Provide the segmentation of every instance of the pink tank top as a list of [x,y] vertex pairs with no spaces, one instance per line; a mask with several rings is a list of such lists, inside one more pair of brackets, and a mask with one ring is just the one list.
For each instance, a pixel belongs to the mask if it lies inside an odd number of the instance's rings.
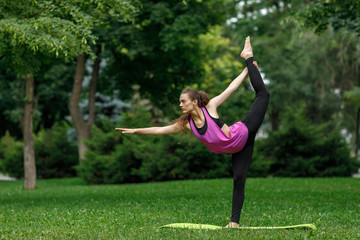
[[229,138],[211,118],[206,109],[202,106],[202,111],[205,117],[205,124],[207,124],[207,129],[204,135],[200,135],[198,132],[193,121],[192,117],[190,115],[190,125],[193,132],[196,137],[214,153],[235,153],[241,151],[245,145],[248,137],[248,130],[245,124],[240,121],[235,123],[229,127],[230,132],[231,136]]

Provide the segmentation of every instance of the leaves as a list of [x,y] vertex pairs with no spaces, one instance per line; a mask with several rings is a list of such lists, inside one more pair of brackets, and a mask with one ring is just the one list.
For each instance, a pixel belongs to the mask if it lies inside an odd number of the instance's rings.
[[336,31],[340,31],[346,29],[359,35],[360,33],[360,2],[356,0],[335,0],[321,1],[317,1],[312,1],[308,4],[306,8],[299,12],[295,14],[298,18],[304,21],[304,26],[310,28],[314,28],[316,33],[324,32],[330,24]]
[[[227,14],[234,6],[233,2],[220,0],[212,1],[186,1],[186,5],[180,1],[158,1],[146,0],[142,1],[143,6],[133,24],[112,22],[110,29],[101,29],[102,35],[108,51],[110,60],[104,70],[107,79],[100,79],[99,91],[108,91],[114,89],[120,89],[121,98],[130,98],[133,92],[131,86],[137,84],[141,86],[140,91],[143,97],[150,98],[155,104],[163,109],[178,103],[178,95],[186,84],[201,82],[204,69],[201,51],[202,43],[199,36],[208,32],[211,26],[225,23]],[[167,109],[172,118],[176,112],[172,109]]]
[[[85,53],[93,57],[95,56],[92,50],[91,45],[97,41],[97,37],[94,33],[94,28],[99,27],[110,20],[123,21],[128,21],[132,19],[136,13],[139,4],[137,1],[115,0],[79,1],[78,0],[66,1],[24,1],[2,1],[0,13],[1,18],[0,23],[0,54],[6,56],[8,61],[14,63],[14,67],[17,72],[23,73],[29,71],[35,71],[40,68],[27,63],[29,56],[33,55],[38,56],[34,59],[40,63],[39,57],[44,56],[50,58],[58,58],[68,61],[78,55]],[[20,47],[21,57],[14,53],[19,51]]]
[[96,37],[92,35],[91,31],[85,28],[81,25],[77,25],[68,20],[56,18],[41,17],[36,19],[30,19],[26,25],[20,22],[24,21],[14,18],[4,20],[0,20],[2,40],[7,41],[6,37],[12,37],[9,42],[10,48],[4,51],[6,53],[10,51],[14,48],[21,48],[21,47],[34,54],[40,53],[46,56],[53,57],[59,57],[67,60],[71,57],[75,56],[84,52],[90,53],[91,51],[90,47],[87,43],[87,40],[91,42],[96,40]]

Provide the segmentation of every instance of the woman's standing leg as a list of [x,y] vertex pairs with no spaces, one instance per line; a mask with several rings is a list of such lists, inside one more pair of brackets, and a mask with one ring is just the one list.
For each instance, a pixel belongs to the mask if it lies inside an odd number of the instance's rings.
[[234,186],[233,190],[232,207],[232,211],[231,222],[239,223],[242,208],[244,201],[245,189],[245,185],[247,174],[252,157],[254,147],[254,143],[246,146],[241,151],[232,155],[233,175]]

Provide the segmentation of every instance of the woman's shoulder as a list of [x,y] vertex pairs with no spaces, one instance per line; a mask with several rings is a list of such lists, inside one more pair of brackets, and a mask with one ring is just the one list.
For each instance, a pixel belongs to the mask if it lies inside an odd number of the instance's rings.
[[205,107],[210,116],[215,117],[213,118],[217,118],[219,117],[217,112],[217,108],[216,105],[212,104],[211,103],[211,99],[208,104]]

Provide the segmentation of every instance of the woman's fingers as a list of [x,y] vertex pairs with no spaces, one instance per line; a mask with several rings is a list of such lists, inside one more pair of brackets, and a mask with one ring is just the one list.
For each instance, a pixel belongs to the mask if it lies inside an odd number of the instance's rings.
[[115,128],[116,131],[122,131],[123,135],[124,134],[128,133],[128,129],[124,128]]
[[116,131],[122,131],[123,135],[124,134],[134,133],[136,131],[134,129],[120,128],[115,128]]
[[256,61],[253,61],[253,63],[258,69],[258,65]]

